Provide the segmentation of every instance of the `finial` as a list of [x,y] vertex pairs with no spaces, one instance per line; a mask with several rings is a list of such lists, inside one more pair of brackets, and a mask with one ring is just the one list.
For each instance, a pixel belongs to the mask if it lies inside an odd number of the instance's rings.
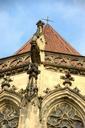
[[65,76],[61,76],[61,80],[62,78],[64,80],[63,85],[67,86],[65,85],[67,85],[71,86],[72,84],[71,80],[72,81],[74,81],[74,79],[71,75],[69,71],[65,71]]
[[38,28],[39,26],[43,27],[44,23],[44,21],[43,23],[40,19],[36,24]]
[[36,33],[37,37],[39,37],[43,31],[44,22],[43,22],[40,20],[39,20],[36,25],[37,25],[37,32]]

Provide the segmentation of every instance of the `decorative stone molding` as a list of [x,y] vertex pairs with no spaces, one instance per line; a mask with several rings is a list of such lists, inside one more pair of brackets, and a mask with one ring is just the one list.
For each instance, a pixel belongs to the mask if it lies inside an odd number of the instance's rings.
[[48,88],[45,89],[47,90],[42,91],[47,94],[51,92],[52,91]]
[[[85,75],[85,57],[81,56],[67,55],[68,54],[56,53],[48,52],[44,51],[45,53],[45,61],[43,63],[46,68],[49,69],[56,71],[62,72],[67,69],[73,74],[76,74]],[[0,77],[2,77],[6,74],[7,75],[18,73],[25,71],[29,70],[28,69],[28,66],[30,62],[31,58],[30,57],[30,52],[26,52],[28,53],[25,53],[9,57],[1,59],[0,60]]]
[[67,69],[73,74],[76,74],[85,75],[85,57],[83,56],[78,56],[65,54],[59,53],[45,52],[45,60],[44,64],[47,69],[52,69],[50,70],[58,71],[62,72]]
[[19,72],[27,71],[29,63],[30,63],[30,52],[28,52],[26,53],[17,55],[5,58],[1,59],[0,60],[0,77],[3,77],[5,75],[12,75],[16,73],[21,73]]
[[32,63],[31,62],[30,67],[27,72],[28,75],[29,73],[29,77],[28,84],[25,90],[22,89],[19,93],[23,94],[22,95],[22,104],[24,108],[28,103],[29,102],[34,98],[37,96],[38,96],[38,90],[37,83],[38,75],[40,72],[38,69],[38,64],[34,63]]
[[11,86],[10,83],[11,81],[12,83],[12,79],[8,76],[4,76],[3,80],[1,84],[1,89],[4,90],[9,90],[10,86]]
[[8,76],[5,76],[4,78],[3,76],[3,80],[1,84],[0,90],[0,94],[1,96],[4,92],[8,94],[12,95],[15,94],[13,95],[21,97],[23,96],[19,93],[22,91],[19,90],[18,92],[18,90],[15,86],[10,84],[10,82],[14,81]]
[[4,91],[6,90],[0,92],[0,102],[4,101],[5,99],[13,102],[19,107],[20,107],[21,102],[21,98],[20,94],[19,94],[15,92],[14,93],[10,91],[6,91],[8,90]]
[[60,78],[64,80],[63,85],[66,86],[71,86],[72,85],[72,81],[74,81],[74,79],[71,75],[69,71],[65,71],[65,75],[60,77]]

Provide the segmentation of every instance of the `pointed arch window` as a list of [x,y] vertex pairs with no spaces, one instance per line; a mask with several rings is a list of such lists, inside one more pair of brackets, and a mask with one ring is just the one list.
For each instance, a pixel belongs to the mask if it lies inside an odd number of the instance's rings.
[[50,113],[47,119],[47,128],[84,128],[84,126],[81,116],[80,112],[75,108],[76,107],[72,105],[67,102],[63,102],[61,103],[60,103],[54,107],[53,108]]
[[19,116],[19,112],[20,114],[18,106],[14,103],[12,101],[6,100],[1,103],[0,104],[0,128],[18,128]]

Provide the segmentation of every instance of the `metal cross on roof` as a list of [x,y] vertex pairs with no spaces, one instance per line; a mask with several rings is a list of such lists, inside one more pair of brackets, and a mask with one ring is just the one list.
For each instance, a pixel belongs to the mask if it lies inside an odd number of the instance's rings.
[[42,19],[46,21],[46,24],[48,24],[48,22],[52,22],[54,21],[50,20],[48,16],[47,17],[46,19]]

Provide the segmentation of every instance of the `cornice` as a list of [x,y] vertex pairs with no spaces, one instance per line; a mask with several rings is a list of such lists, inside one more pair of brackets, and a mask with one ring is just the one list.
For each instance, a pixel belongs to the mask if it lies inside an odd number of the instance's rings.
[[45,53],[45,62],[43,63],[46,68],[47,69],[51,69],[57,71],[63,72],[64,70],[68,69],[72,74],[85,75],[85,57],[83,56],[78,56],[66,54],[60,53],[46,52]]
[[[45,58],[44,62],[42,62],[40,63],[44,65],[46,69],[50,69],[56,71],[62,72],[67,69],[73,74],[82,75],[84,75],[85,77],[85,57],[83,56],[72,55],[60,53],[58,53],[46,51],[41,50],[42,53],[42,51],[45,52]],[[15,55],[8,57],[0,59],[0,77],[2,77],[5,75],[3,74],[8,75],[12,75],[18,73],[27,71],[29,66],[30,60],[30,52],[25,52],[27,53],[23,53],[21,54]]]
[[16,55],[5,58],[0,59],[0,77],[3,77],[5,75],[3,74],[9,75],[17,73],[22,72],[27,70],[30,62],[30,52],[27,52],[27,53]]

